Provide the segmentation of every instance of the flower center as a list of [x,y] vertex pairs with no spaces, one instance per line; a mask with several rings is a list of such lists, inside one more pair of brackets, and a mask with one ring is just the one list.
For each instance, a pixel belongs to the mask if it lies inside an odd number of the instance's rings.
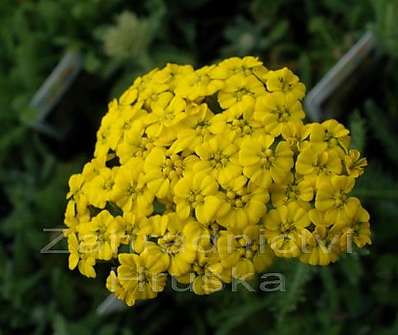
[[197,262],[193,263],[192,267],[193,271],[199,275],[200,275],[204,274],[205,270],[205,269],[204,265],[202,265]]
[[347,199],[347,195],[345,193],[339,192],[335,197],[335,201],[336,207],[342,207],[345,203]]
[[253,130],[251,126],[246,119],[236,119],[231,122],[231,129],[237,131],[242,134],[248,135],[252,134]]
[[204,200],[204,196],[203,195],[199,193],[199,194],[194,191],[190,191],[190,192],[187,199],[193,207],[195,207],[203,204]]
[[250,200],[250,196],[247,192],[246,190],[241,190],[243,191],[236,192],[232,190],[228,190],[227,189],[226,194],[227,199],[233,208],[240,208],[245,207],[245,206]]
[[109,191],[113,188],[114,184],[114,181],[112,179],[108,179],[104,181],[103,188],[104,190]]
[[241,101],[245,95],[251,95],[251,93],[248,89],[244,88],[242,88],[238,90],[234,93],[234,95],[237,101]]
[[298,189],[297,185],[289,185],[288,187],[287,194],[288,198],[293,200],[297,199],[298,195]]
[[168,157],[163,164],[162,163],[161,170],[162,172],[164,177],[169,179],[169,180],[177,178],[182,176],[184,168],[183,163],[183,162],[179,156],[173,154]]
[[211,154],[209,158],[210,163],[213,168],[220,168],[224,167],[228,164],[229,160],[228,156],[224,155],[225,154],[221,152],[217,152],[212,154]]
[[286,220],[288,221],[282,222],[280,224],[280,231],[283,233],[288,234],[294,230],[295,228],[294,222],[293,222],[289,219]]
[[290,117],[290,113],[288,109],[283,107],[277,107],[275,110],[275,112],[279,121],[282,122],[288,121],[289,117]]
[[167,232],[162,238],[158,239],[158,243],[161,248],[166,252],[173,255],[177,254],[181,250],[183,243],[183,238],[180,233],[172,234],[174,233]]
[[244,257],[248,259],[252,259],[256,253],[258,249],[258,245],[256,241],[250,240],[246,238],[241,238],[238,240],[239,246],[240,244],[239,251],[239,255],[240,253],[241,257]]
[[272,150],[268,148],[262,151],[261,151],[259,155],[261,160],[261,165],[266,169],[270,168],[271,165],[275,158]]

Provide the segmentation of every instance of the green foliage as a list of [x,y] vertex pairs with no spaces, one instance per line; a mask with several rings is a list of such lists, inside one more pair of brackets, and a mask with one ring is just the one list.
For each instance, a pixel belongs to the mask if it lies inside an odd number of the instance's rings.
[[396,146],[398,142],[398,137],[395,132],[391,127],[388,118],[383,116],[384,112],[372,101],[367,101],[365,108],[365,112],[369,120],[369,125],[373,132],[374,137],[378,140],[382,148],[384,149],[387,156],[391,161],[398,166],[398,159],[397,150]]
[[374,29],[380,40],[382,45],[391,56],[398,57],[398,28],[396,24],[396,19],[398,15],[398,0],[372,0],[372,4],[374,8],[376,15],[376,21],[374,25]]
[[105,29],[102,36],[105,54],[110,57],[115,58],[115,60],[125,61],[130,58],[135,59],[139,62],[140,61],[147,58],[148,45],[153,37],[156,26],[151,25],[149,20],[138,19],[135,14],[127,11],[121,14],[117,17],[117,21],[115,26]]
[[[0,145],[0,334],[97,334],[146,335],[168,332],[192,334],[295,334],[300,333],[334,335],[341,334],[371,334],[392,335],[398,332],[396,283],[398,279],[397,245],[398,227],[395,223],[398,216],[397,145],[396,126],[398,117],[397,10],[397,0],[304,0],[251,0],[246,2],[232,1],[222,9],[211,0],[151,0],[138,2],[115,0],[20,0],[0,2],[0,123],[2,127]],[[97,280],[90,280],[67,270],[67,254],[43,254],[39,251],[61,232],[42,230],[62,228],[68,176],[79,169],[92,150],[93,134],[105,107],[98,109],[86,92],[85,83],[98,83],[98,94],[94,100],[107,100],[119,94],[136,76],[150,68],[172,62],[201,65],[226,56],[252,54],[260,56],[269,68],[287,65],[297,71],[310,89],[363,33],[368,26],[373,28],[384,51],[383,62],[370,82],[371,88],[354,112],[341,105],[345,113],[342,121],[350,125],[353,145],[368,157],[369,166],[355,190],[370,210],[374,234],[374,245],[366,252],[354,252],[329,268],[315,268],[292,262],[277,262],[270,271],[284,275],[286,289],[269,292],[260,291],[261,278],[251,284],[255,293],[238,284],[236,293],[230,286],[223,291],[208,297],[198,297],[190,293],[166,292],[157,299],[114,314],[99,317],[94,311],[108,294],[103,286],[104,272],[100,265]],[[86,135],[78,141],[71,135],[57,144],[29,128],[27,121],[38,112],[29,107],[29,101],[64,53],[69,48],[80,50],[84,56],[86,82],[76,84],[80,95],[67,97],[66,101],[81,100],[93,116],[84,124],[72,120],[73,103],[61,110],[63,118]],[[66,245],[63,239],[54,248],[62,248]]]
[[350,129],[352,140],[352,148],[356,149],[362,152],[364,150],[366,142],[366,130],[367,132],[366,122],[364,118],[362,117],[358,111],[356,111],[350,116],[349,121]]
[[275,308],[279,324],[282,324],[286,319],[286,315],[296,309],[298,304],[304,295],[303,293],[304,285],[308,282],[311,277],[313,270],[310,266],[299,263],[297,263],[295,267],[294,276],[291,278],[290,287],[289,289],[283,297],[283,299],[277,300]]

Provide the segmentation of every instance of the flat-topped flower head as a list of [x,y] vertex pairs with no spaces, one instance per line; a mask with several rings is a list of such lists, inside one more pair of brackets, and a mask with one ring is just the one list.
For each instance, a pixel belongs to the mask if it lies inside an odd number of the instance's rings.
[[353,248],[363,248],[371,243],[370,217],[368,213],[351,193],[359,176],[363,174],[367,162],[358,150],[350,148],[350,131],[336,120],[327,120],[320,123],[306,123],[303,102],[305,87],[294,73],[287,68],[268,70],[257,57],[233,57],[216,64],[196,69],[189,65],[167,64],[137,78],[118,99],[112,100],[98,130],[93,156],[80,172],[70,176],[65,215],[65,232],[69,252],[68,265],[71,270],[78,269],[83,276],[95,278],[98,264],[109,273],[105,287],[130,307],[140,300],[155,298],[165,287],[169,276],[199,295],[207,295],[221,290],[234,280],[249,280],[268,269],[275,258],[293,258],[307,264],[325,266],[338,260],[339,256]]

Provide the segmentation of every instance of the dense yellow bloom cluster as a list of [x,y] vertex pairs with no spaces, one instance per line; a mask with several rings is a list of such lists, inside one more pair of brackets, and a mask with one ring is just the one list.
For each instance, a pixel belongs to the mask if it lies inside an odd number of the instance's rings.
[[69,268],[77,268],[84,276],[95,277],[95,264],[101,260],[119,265],[111,271],[107,280],[107,288],[130,306],[137,300],[153,298],[164,289],[168,275],[180,283],[190,285],[196,294],[208,294],[219,290],[234,279],[246,280],[267,269],[275,256],[293,258],[312,265],[327,265],[353,245],[360,247],[370,243],[369,215],[358,199],[349,195],[357,177],[362,174],[366,161],[357,150],[350,149],[349,131],[335,120],[305,124],[302,103],[306,88],[288,68],[268,71],[256,57],[229,58],[219,64],[194,70],[191,66],[169,64],[162,69],[156,69],[141,77],[117,100],[112,101],[98,131],[94,158],[85,165],[82,172],[71,177],[65,221],[69,250]]

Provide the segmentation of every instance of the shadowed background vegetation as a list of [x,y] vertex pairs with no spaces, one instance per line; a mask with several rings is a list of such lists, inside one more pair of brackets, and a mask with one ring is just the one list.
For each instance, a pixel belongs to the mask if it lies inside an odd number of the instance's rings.
[[[178,334],[325,334],[398,335],[398,244],[398,180],[398,128],[398,0],[266,0],[230,1],[227,6],[216,6],[216,0],[157,0],[135,1],[109,0],[25,0],[9,1],[0,1],[0,330],[0,334],[108,335],[159,334],[169,331]],[[229,56],[257,55],[271,69],[287,65],[297,73],[310,90],[365,32],[371,30],[376,34],[378,43],[377,53],[367,76],[358,84],[349,99],[338,106],[337,119],[351,128],[354,147],[364,151],[370,164],[355,190],[370,211],[374,244],[367,250],[345,256],[338,263],[325,268],[308,266],[290,261],[278,261],[270,271],[282,273],[286,279],[286,291],[272,293],[225,290],[205,298],[188,293],[164,292],[156,299],[113,314],[97,316],[96,308],[108,295],[101,270],[96,281],[67,270],[67,254],[40,254],[41,250],[58,232],[43,232],[44,228],[62,228],[68,176],[79,170],[92,153],[96,129],[110,99],[117,96],[139,74],[168,62],[189,63],[198,66]],[[60,137],[49,136],[31,125],[38,120],[40,111],[30,106],[32,97],[67,50],[79,50],[83,56],[83,69],[61,101],[46,120],[50,127],[65,129]],[[63,240],[56,247],[62,248]]]

